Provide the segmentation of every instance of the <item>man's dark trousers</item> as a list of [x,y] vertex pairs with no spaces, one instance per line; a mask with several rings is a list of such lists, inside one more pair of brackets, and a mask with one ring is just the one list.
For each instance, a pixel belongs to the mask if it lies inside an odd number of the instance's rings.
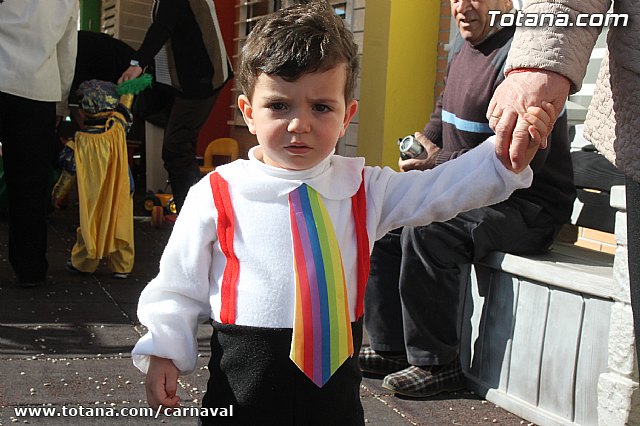
[[537,205],[528,201],[512,197],[507,201],[461,214],[446,222],[435,222],[425,226],[400,228],[389,233],[376,243],[371,258],[371,271],[365,298],[365,324],[373,350],[379,351],[406,351],[410,364],[420,366],[450,364],[458,355],[459,338],[457,329],[461,266],[477,261],[492,251],[497,250],[517,254],[527,254],[545,251],[555,238],[558,228],[553,219]]
[[51,200],[50,195],[52,176],[52,162],[55,143],[55,102],[37,101],[0,92],[0,142],[2,142],[3,158],[8,195],[9,229],[9,260],[20,282],[25,283],[33,283],[45,280],[48,267],[46,254],[47,248],[47,215]]

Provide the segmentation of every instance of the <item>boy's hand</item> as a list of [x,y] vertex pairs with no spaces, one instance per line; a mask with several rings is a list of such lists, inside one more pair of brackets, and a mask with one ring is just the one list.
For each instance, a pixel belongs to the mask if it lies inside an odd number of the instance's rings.
[[178,407],[180,399],[176,394],[177,390],[177,382],[179,375],[179,371],[170,359],[151,356],[149,368],[146,376],[145,385],[148,404],[155,410],[161,405],[165,407],[174,408]]
[[519,166],[514,167],[512,162],[515,146],[511,145],[508,152],[505,152],[496,145],[496,154],[506,168],[518,173],[525,169],[530,163],[537,152],[538,148],[546,149],[547,145],[547,138],[553,128],[551,117],[555,117],[555,109],[551,103],[543,102],[541,107],[529,107],[524,115],[518,117],[514,131],[514,140],[516,135],[520,134],[525,135],[529,139],[529,143],[523,155],[518,157],[522,159],[518,162]]
[[544,149],[547,147],[547,139],[553,129],[553,118],[555,115],[555,109],[551,103],[542,102],[542,108],[538,107],[529,107],[523,118],[530,124],[528,129],[530,136],[539,143],[541,148]]
[[421,155],[415,158],[405,159],[400,158],[398,161],[398,165],[401,171],[405,172],[411,170],[425,170],[433,168],[435,166],[437,155],[440,150],[440,148],[436,145],[423,134],[417,131],[414,135],[418,141],[425,149]]

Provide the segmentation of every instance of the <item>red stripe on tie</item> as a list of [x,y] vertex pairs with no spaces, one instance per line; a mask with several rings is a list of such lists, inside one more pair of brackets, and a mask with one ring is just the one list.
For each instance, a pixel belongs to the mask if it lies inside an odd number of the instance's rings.
[[221,322],[227,324],[234,324],[236,319],[237,280],[239,272],[239,262],[236,256],[233,248],[234,232],[234,215],[227,182],[217,173],[212,173],[210,176],[210,182],[215,206],[218,213],[217,231],[221,249],[226,258],[226,264],[223,272],[223,276],[221,288],[221,307],[220,314]]
[[[304,360],[303,365],[303,372],[309,377],[314,377],[314,367],[313,358],[314,354],[313,333],[313,311],[311,306],[310,283],[306,263],[303,258],[301,262],[296,262],[297,271],[300,285],[299,292],[301,302],[303,321],[303,328],[304,332],[303,345]],[[294,247],[294,253],[303,253],[299,225],[296,219],[293,209],[290,209],[290,217],[293,243]],[[307,230],[303,228],[303,233]]]

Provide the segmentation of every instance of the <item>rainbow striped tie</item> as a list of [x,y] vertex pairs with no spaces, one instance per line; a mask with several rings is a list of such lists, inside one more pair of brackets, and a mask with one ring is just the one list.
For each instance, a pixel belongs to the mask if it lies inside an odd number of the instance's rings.
[[319,194],[312,188],[304,184],[289,194],[289,199],[296,283],[296,301],[292,343],[290,357],[303,373],[309,377],[318,387],[322,387],[349,356],[353,355],[353,345],[347,295],[342,260],[333,225]]

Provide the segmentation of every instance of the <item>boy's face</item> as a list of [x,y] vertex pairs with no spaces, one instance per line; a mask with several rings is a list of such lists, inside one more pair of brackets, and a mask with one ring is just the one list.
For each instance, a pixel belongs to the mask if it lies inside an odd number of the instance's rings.
[[326,71],[303,75],[295,81],[286,81],[279,77],[263,74],[259,75],[251,101],[244,95],[239,97],[238,103],[250,132],[256,135],[258,142],[262,148],[262,162],[277,167],[292,170],[302,170],[310,168],[318,164],[332,152],[339,138],[343,136],[351,119],[357,111],[357,101],[353,100],[345,104],[346,67],[341,65]]

